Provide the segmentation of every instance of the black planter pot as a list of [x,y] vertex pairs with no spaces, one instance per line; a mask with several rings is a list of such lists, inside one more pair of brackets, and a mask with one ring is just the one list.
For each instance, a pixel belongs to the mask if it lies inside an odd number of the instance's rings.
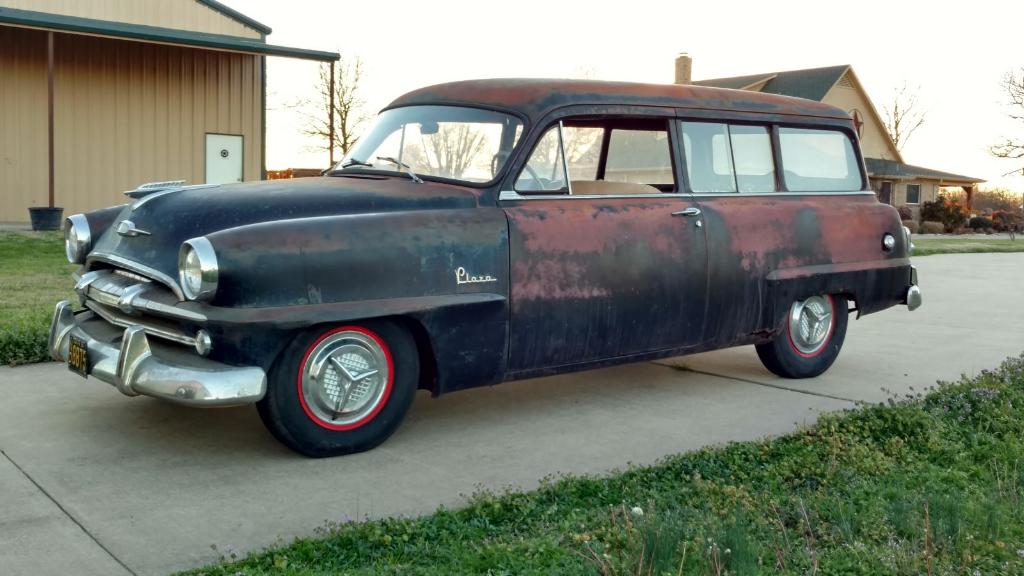
[[29,207],[32,230],[39,231],[45,231],[60,230],[62,226],[63,220],[62,216],[63,212],[63,207]]

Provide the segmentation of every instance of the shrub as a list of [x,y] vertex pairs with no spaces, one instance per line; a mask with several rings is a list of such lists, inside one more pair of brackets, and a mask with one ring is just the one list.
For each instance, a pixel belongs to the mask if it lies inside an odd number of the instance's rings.
[[997,210],[992,213],[991,218],[993,225],[993,229],[998,232],[1004,232],[1013,229],[1021,224],[1022,219],[1019,214],[1012,212]]
[[905,204],[898,207],[897,209],[901,219],[905,221],[913,219],[913,211],[910,206]]
[[962,227],[967,218],[968,214],[962,203],[943,194],[934,201],[922,203],[921,214],[922,221],[935,221],[943,223],[945,232],[952,232],[961,227]]
[[969,227],[974,231],[985,230],[989,230],[993,228],[993,221],[983,216],[975,216],[970,219],[969,223]]
[[920,233],[925,234],[940,234],[945,231],[945,227],[943,223],[934,221],[924,221],[920,227]]
[[917,234],[919,230],[918,224],[914,220],[910,219],[904,219],[902,222],[903,226],[907,227],[910,230],[911,234]]

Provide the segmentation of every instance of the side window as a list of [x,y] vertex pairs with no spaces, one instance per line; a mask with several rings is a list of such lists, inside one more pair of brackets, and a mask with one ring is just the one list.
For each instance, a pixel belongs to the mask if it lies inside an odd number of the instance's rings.
[[[675,182],[667,120],[661,119],[639,118],[578,118],[564,121],[560,131],[558,124],[550,127],[536,144],[515,183],[515,190],[522,192],[570,193],[581,196],[602,195],[654,194],[675,189]],[[565,174],[567,167],[568,181]]]
[[727,193],[736,192],[736,181],[733,171],[732,152],[730,144],[728,125],[719,123],[693,122],[684,122],[682,125],[684,150],[686,165],[692,191],[700,193]]
[[780,127],[779,132],[781,159],[787,188],[792,191],[857,191],[862,189],[863,185],[861,174],[851,140],[842,132],[834,130],[804,129]]
[[775,192],[776,188],[775,169],[770,135],[768,129],[763,126],[739,125],[731,125],[729,128],[738,192],[754,193]]
[[563,133],[565,152],[568,162],[570,181],[587,180],[596,180],[599,165],[604,128],[589,126],[563,126]]
[[561,150],[559,127],[555,125],[547,130],[535,146],[527,163],[514,184],[517,191],[565,191],[567,187]]
[[616,128],[611,131],[605,174],[605,181],[674,186],[674,179],[668,133],[664,130],[637,130]]

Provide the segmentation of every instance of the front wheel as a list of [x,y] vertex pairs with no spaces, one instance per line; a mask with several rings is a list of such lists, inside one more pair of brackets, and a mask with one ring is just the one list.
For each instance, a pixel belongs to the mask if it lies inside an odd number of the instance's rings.
[[830,367],[837,357],[843,345],[848,322],[847,300],[843,297],[830,295],[818,295],[792,304],[781,333],[771,342],[756,346],[757,353],[765,367],[777,375],[786,378],[810,378],[820,375]]
[[387,439],[397,428],[411,404],[417,388],[419,366],[416,345],[411,335],[400,325],[387,321],[373,321],[358,324],[310,330],[299,335],[285,350],[271,368],[266,396],[256,405],[261,418],[274,437],[294,450],[310,457],[322,457],[359,452],[371,449]]

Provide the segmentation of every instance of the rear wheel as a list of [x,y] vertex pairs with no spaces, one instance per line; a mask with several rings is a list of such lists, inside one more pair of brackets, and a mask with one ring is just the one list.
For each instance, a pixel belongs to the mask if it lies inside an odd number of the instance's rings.
[[400,424],[414,397],[418,378],[418,355],[413,337],[402,327],[390,321],[374,321],[325,329],[321,328],[302,333],[287,347],[270,371],[267,394],[257,405],[261,419],[275,437],[291,448],[307,456],[322,457],[359,452],[373,448],[389,437]]
[[826,371],[836,359],[842,347],[848,322],[848,310],[845,298],[831,295],[818,295],[792,304],[781,333],[771,342],[756,346],[757,353],[765,367],[777,375],[787,378],[808,378],[817,376]]

